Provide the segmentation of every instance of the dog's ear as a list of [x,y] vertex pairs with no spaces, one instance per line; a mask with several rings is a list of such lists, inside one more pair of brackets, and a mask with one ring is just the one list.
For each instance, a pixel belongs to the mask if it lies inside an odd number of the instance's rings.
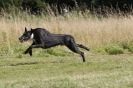
[[33,30],[32,27],[30,32],[32,35]]
[[27,32],[27,28],[25,26],[25,32]]

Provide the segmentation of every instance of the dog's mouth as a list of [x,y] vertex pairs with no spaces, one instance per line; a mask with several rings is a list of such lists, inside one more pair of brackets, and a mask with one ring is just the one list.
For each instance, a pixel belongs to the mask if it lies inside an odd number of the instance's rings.
[[22,43],[25,41],[23,40],[18,40]]

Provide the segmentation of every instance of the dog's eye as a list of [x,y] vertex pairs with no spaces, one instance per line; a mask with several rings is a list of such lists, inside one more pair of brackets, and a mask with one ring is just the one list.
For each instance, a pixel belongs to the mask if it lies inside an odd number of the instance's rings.
[[28,34],[24,34],[24,36],[28,36]]

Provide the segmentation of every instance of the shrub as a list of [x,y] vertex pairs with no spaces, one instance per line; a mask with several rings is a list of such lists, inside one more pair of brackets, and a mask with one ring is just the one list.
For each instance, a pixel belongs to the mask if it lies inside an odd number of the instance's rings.
[[102,54],[106,54],[106,52],[104,48],[105,47],[96,47],[95,49],[94,47],[94,52]]
[[[65,56],[70,56],[74,54],[71,52],[69,52],[59,47],[53,47],[55,48],[43,49],[39,48],[41,49],[35,49],[34,47],[33,52],[33,56],[41,57],[42,56],[48,57],[51,56],[60,56],[64,57]],[[24,51],[24,50],[23,49],[23,51]]]
[[124,53],[124,49],[120,46],[116,44],[111,44],[113,45],[108,45],[110,46],[105,47],[105,51],[109,54],[111,55],[122,54]]
[[133,42],[123,42],[125,43],[121,43],[121,44],[123,48],[123,49],[127,49],[129,52],[133,53]]
[[57,48],[51,48],[46,50],[46,54],[47,53],[54,56],[69,56],[70,54],[71,53],[67,52],[64,50],[60,48],[56,47]]
[[26,0],[22,1],[22,6],[24,10],[31,10],[29,11],[33,14],[41,14],[41,13],[46,7],[45,3],[40,0]]
[[132,46],[128,46],[128,50],[129,52],[133,53],[133,44]]

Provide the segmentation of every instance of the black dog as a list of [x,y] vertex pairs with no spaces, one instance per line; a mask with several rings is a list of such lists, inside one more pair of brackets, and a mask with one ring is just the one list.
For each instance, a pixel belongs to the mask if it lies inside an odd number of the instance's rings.
[[49,32],[45,29],[41,28],[32,29],[29,31],[28,32],[26,27],[25,30],[25,31],[21,37],[19,38],[20,42],[23,42],[29,40],[29,39],[33,39],[33,43],[32,44],[25,52],[25,54],[29,53],[31,57],[32,55],[32,48],[44,48],[44,49],[52,47],[59,45],[64,45],[70,49],[72,51],[78,54],[80,54],[83,60],[84,63],[85,61],[84,53],[79,50],[78,47],[85,49],[89,51],[90,50],[86,47],[80,44],[76,44],[74,39],[71,35],[61,34],[53,34]]

